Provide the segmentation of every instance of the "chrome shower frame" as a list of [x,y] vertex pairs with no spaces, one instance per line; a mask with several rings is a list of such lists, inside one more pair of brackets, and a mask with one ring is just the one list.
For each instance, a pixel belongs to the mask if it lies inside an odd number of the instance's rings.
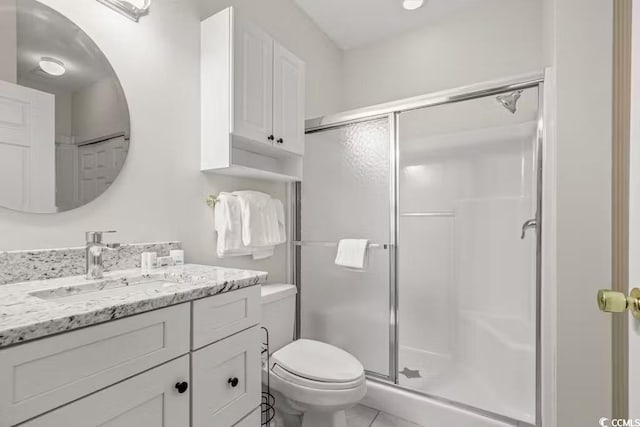
[[[533,88],[538,88],[538,120],[536,140],[534,144],[536,180],[536,259],[535,263],[536,277],[535,301],[536,323],[536,403],[535,426],[540,427],[542,420],[542,381],[541,348],[542,340],[541,317],[542,287],[542,210],[544,122],[544,72],[539,72],[502,79],[419,96],[306,120],[305,127],[305,134],[309,134],[356,123],[386,118],[389,122],[390,134],[390,200],[389,283],[390,320],[389,349],[390,357],[389,376],[367,371],[367,378],[456,407],[465,409],[486,417],[501,421],[514,422],[524,426],[528,424],[477,408],[401,386],[398,384],[398,369],[397,365],[399,348],[398,335],[399,330],[398,319],[398,233],[399,201],[398,197],[399,169],[399,134],[398,123],[400,113],[441,105],[449,104]],[[301,310],[300,295],[303,290],[301,279],[301,247],[291,244],[291,275],[298,290],[296,317],[296,337],[300,337]],[[301,214],[300,210],[302,183],[296,182],[291,188],[293,210],[291,231],[294,241],[301,241]]]

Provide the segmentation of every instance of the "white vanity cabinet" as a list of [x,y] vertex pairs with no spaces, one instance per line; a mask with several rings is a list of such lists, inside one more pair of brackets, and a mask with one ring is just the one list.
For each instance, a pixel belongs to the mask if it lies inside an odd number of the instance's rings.
[[5,348],[0,350],[0,427],[22,426],[37,427],[145,426],[156,427],[209,426],[230,427],[243,422],[260,406],[261,377],[260,373],[261,331],[259,325],[260,290],[258,285],[108,322]]
[[305,63],[257,26],[239,17],[233,8],[228,8],[201,22],[201,125],[202,129],[201,154],[201,170],[236,175],[266,178],[287,181],[300,180],[302,175],[302,158],[304,150]]

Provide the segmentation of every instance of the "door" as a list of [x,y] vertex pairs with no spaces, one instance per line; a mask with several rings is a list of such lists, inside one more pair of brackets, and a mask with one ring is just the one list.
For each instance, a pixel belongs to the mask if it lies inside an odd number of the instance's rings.
[[22,211],[39,212],[55,212],[55,99],[53,95],[0,80],[0,206]]
[[93,426],[108,427],[172,427],[189,425],[189,391],[181,393],[176,389],[176,383],[189,381],[189,356],[182,357],[62,407],[25,423],[20,426],[27,427],[50,427],[54,426],[77,427],[89,427]]
[[122,135],[119,137],[96,143],[83,145],[78,148],[78,191],[79,205],[83,205],[93,200],[104,192],[113,182],[121,169],[127,154],[127,143]]
[[305,71],[305,63],[278,43],[274,41],[274,83],[273,122],[275,143],[283,149],[300,155],[304,154]]
[[232,133],[238,136],[260,142],[271,144],[274,139],[273,134],[273,39],[267,34],[256,26],[240,19],[235,19],[233,47],[234,60],[233,77],[234,83]]
[[[523,224],[536,218],[537,202],[536,148],[538,144],[538,87],[429,107],[400,113],[398,117],[399,186],[398,250],[398,382],[402,387],[516,421],[523,425],[536,425],[536,288],[536,258],[537,236],[535,228],[527,230]],[[516,105],[512,113],[499,102]]]
[[[391,147],[392,127],[386,118],[331,128],[307,135],[304,160],[304,180],[301,186],[300,219],[301,223],[300,248],[300,337],[323,341],[346,350],[360,360],[367,373],[390,380],[394,370],[394,326],[390,321],[393,316],[392,251],[391,180],[392,170]],[[335,262],[338,240],[348,238],[363,238],[376,245],[369,250],[366,270],[358,271],[337,266]]]
[[261,384],[261,361],[260,356],[262,331],[258,325],[192,353],[193,392],[193,427],[226,426],[231,426],[250,412],[260,404]]

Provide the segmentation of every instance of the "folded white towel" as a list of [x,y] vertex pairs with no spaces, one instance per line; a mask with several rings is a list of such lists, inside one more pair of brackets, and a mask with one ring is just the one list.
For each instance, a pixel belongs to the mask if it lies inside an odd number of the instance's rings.
[[217,255],[221,258],[232,256],[240,256],[249,255],[253,252],[243,244],[242,237],[241,207],[240,202],[237,198],[228,193],[220,193],[217,198],[214,214],[215,229],[218,235],[217,240]]
[[368,249],[369,241],[366,239],[343,239],[338,242],[337,257],[336,255],[335,264],[341,266],[353,269],[363,270],[365,267],[368,254]]

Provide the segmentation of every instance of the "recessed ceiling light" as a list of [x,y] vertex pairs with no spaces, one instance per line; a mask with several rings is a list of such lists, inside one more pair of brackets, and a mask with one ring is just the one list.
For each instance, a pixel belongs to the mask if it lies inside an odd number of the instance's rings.
[[424,1],[425,0],[403,0],[403,5],[404,9],[409,10],[414,10],[419,8],[423,5]]
[[42,57],[39,63],[39,66],[41,70],[48,74],[56,77],[61,76],[66,73],[66,69],[64,63],[56,59],[48,57]]

